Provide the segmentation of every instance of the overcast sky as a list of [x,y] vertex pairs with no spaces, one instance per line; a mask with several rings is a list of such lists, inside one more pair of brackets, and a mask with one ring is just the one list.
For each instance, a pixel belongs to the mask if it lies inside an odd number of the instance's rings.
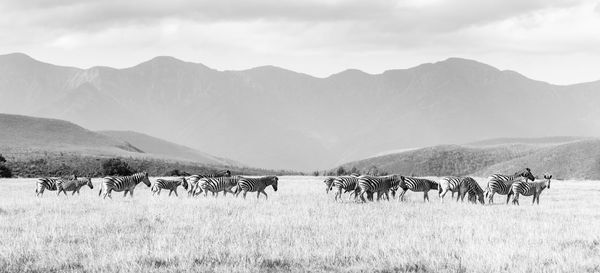
[[451,57],[464,57],[484,62],[502,69],[516,70],[531,78],[561,84],[600,80],[600,0],[411,0],[405,1],[371,0],[245,0],[241,1],[223,0],[127,0],[0,0],[0,54],[22,52],[42,61],[85,68],[97,65],[129,67],[158,55],[170,55],[187,61],[198,62],[220,70],[241,69],[270,64],[318,76],[326,76],[352,67],[371,73],[379,73],[387,69],[412,67],[421,63],[438,61]]

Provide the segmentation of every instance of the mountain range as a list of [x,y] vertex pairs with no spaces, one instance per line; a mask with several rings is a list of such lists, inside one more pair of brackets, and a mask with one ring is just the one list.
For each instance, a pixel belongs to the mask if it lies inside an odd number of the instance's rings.
[[596,104],[600,99],[600,81],[564,86],[555,85],[530,79],[514,71],[503,71],[477,61],[455,58],[405,69],[388,70],[380,74],[370,74],[357,70],[347,70],[322,79],[272,66],[265,66],[239,71],[219,71],[198,63],[185,62],[171,57],[158,57],[129,68],[94,67],[85,69],[47,64],[20,53],[0,55],[0,112],[64,119],[93,130],[136,131],[188,146],[196,150],[257,167],[303,170],[323,169],[391,150],[435,145],[463,143],[498,137],[539,137],[563,135],[600,136],[600,108]]

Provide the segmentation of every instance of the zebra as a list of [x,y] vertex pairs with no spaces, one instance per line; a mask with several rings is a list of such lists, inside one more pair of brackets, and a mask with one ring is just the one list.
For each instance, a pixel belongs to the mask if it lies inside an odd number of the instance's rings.
[[534,181],[535,179],[529,168],[526,168],[511,175],[494,174],[490,177],[485,191],[485,195],[488,199],[488,204],[493,204],[493,197],[495,193],[503,195],[507,195],[507,205],[511,195],[513,194],[511,190],[511,186],[514,181],[520,177]]
[[188,185],[187,181],[185,177],[180,177],[182,178],[172,180],[162,179],[157,179],[150,190],[153,192],[153,195],[158,194],[159,196],[162,189],[169,190],[169,195],[170,197],[173,192],[177,196],[178,196],[177,189],[180,185],[186,190],[188,189]]
[[66,191],[72,191],[73,196],[76,192],[79,196],[80,190],[83,186],[87,185],[90,189],[93,189],[93,185],[90,178],[86,177],[72,177],[76,179],[58,179],[56,182],[56,187],[58,191],[57,196],[62,192],[66,195],[67,195]]
[[333,177],[328,177],[322,182],[324,183],[326,187],[325,192],[326,190],[326,194],[328,194],[328,192],[332,189],[332,185],[335,178]]
[[515,205],[519,205],[519,199],[518,201],[520,195],[527,196],[533,196],[532,205],[536,203],[536,199],[539,206],[539,196],[546,188],[550,189],[552,175],[548,174],[544,174],[545,181],[539,182],[515,181],[511,186],[513,194],[514,192],[514,197],[512,203]]
[[459,201],[459,199],[464,202],[464,198],[467,192],[469,196],[467,200],[475,204],[478,200],[481,204],[485,204],[484,199],[484,192],[480,186],[477,181],[470,177],[463,177],[460,181],[458,188],[458,195],[456,200]]
[[[199,188],[198,184],[200,179],[203,178],[201,175],[192,175],[185,178],[188,183],[188,189],[187,187],[188,192],[188,196],[195,196],[201,193],[203,191]],[[195,192],[198,190],[200,190],[200,192]]]
[[340,177],[335,177],[330,185],[330,190],[334,188],[335,188],[335,198],[336,202],[338,199],[338,196],[341,200],[342,191],[347,192],[354,191],[354,196],[356,199],[356,194],[357,192],[355,190],[357,185],[358,179],[358,177],[354,176],[338,176]]
[[74,180],[77,178],[75,174],[70,177],[66,178],[49,178],[45,177],[43,178],[39,178],[36,182],[36,188],[35,192],[37,197],[42,196],[43,196],[43,192],[46,190],[52,191],[56,191],[57,190],[56,183],[59,179],[65,179]]
[[431,180],[419,178],[401,176],[401,181],[399,187],[403,189],[403,191],[400,195],[400,201],[404,201],[404,196],[409,189],[414,192],[424,192],[424,201],[429,201],[428,192],[431,190],[436,190],[439,188],[438,183]]
[[454,196],[455,192],[458,192],[460,183],[463,178],[461,177],[447,176],[449,177],[443,177],[439,183],[438,192],[440,199],[441,202],[443,202],[443,199],[449,190],[452,194],[452,199]]
[[268,195],[266,194],[265,189],[269,186],[273,187],[274,191],[278,191],[278,180],[279,180],[277,176],[263,176],[265,177],[251,178],[243,177],[238,181],[237,185],[237,189],[235,194],[236,198],[242,191],[245,200],[247,192],[257,192],[257,199],[259,199],[261,193],[264,194],[266,199],[268,199]]
[[218,193],[223,191],[225,196],[227,192],[234,194],[236,194],[231,190],[238,185],[238,181],[242,178],[239,176],[232,177],[227,177],[205,178],[201,178],[198,182],[198,187],[199,191],[198,194],[204,191],[206,197],[209,191],[212,192],[213,196],[218,196]]
[[[382,195],[385,195],[387,200],[389,201],[389,194],[388,194],[390,190],[395,191],[399,186],[401,180],[399,175],[377,176],[361,175],[363,176],[358,177],[357,186],[355,190],[355,196],[358,196],[360,193],[360,199],[365,202],[364,194],[369,192],[378,194],[377,200],[380,200]],[[355,197],[356,200],[359,197]]]
[[123,191],[124,193],[123,197],[125,197],[129,191],[131,197],[133,197],[133,192],[136,186],[141,182],[145,183],[149,188],[151,185],[147,172],[141,172],[128,176],[116,177],[108,176],[103,178],[101,182],[101,187],[99,193],[99,197],[104,190],[104,200],[107,196],[112,199],[111,195],[112,191],[120,192]]

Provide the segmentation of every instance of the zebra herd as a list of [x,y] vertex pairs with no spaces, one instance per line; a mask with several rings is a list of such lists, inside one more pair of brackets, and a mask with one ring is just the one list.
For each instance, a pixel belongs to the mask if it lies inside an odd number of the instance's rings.
[[328,177],[323,181],[326,186],[326,194],[330,191],[335,192],[334,200],[341,199],[342,193],[352,192],[355,201],[366,202],[365,193],[368,200],[373,201],[373,196],[376,192],[378,201],[384,196],[389,201],[389,193],[394,198],[398,190],[402,189],[399,199],[403,202],[405,194],[409,190],[415,192],[423,192],[424,201],[429,201],[428,191],[437,189],[441,202],[449,191],[453,194],[458,193],[456,201],[463,200],[468,193],[468,202],[485,204],[485,198],[488,197],[488,203],[492,204],[494,195],[507,195],[507,205],[514,194],[512,204],[519,205],[519,196],[533,196],[533,204],[539,204],[539,197],[543,190],[550,187],[552,175],[544,174],[544,181],[536,182],[534,176],[528,167],[511,175],[495,174],[490,177],[485,192],[473,177],[444,177],[438,182],[428,179],[403,176],[399,175],[375,176],[354,174],[335,177]]
[[[172,179],[158,179],[152,184],[146,171],[127,176],[108,176],[100,179],[100,190],[98,194],[100,196],[112,198],[112,192],[123,192],[124,198],[128,194],[132,197],[137,184],[142,183],[151,188],[153,195],[160,195],[161,190],[169,190],[169,197],[173,193],[178,196],[177,190],[179,185],[188,191],[188,196],[197,196],[204,192],[206,197],[210,191],[213,196],[217,197],[219,192],[235,194],[236,198],[242,192],[245,199],[248,192],[257,192],[257,199],[262,193],[267,200],[269,198],[265,190],[270,185],[276,192],[278,188],[278,176],[266,176],[253,178],[240,176],[231,176],[231,172],[227,170],[222,172],[210,175],[194,175]],[[54,191],[58,191],[58,196],[62,191],[66,196],[68,191],[72,191],[73,195],[86,185],[93,189],[93,185],[90,178],[84,177],[78,177],[74,175],[72,177],[60,178],[41,178],[36,181],[36,196],[42,196],[45,190]]]

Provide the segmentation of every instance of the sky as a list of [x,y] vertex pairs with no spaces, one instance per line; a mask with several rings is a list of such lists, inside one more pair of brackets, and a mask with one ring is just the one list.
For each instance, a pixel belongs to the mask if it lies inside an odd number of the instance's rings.
[[413,67],[422,63],[439,61],[452,57],[475,59],[502,69],[515,70],[531,78],[557,84],[567,84],[600,80],[600,0],[406,0],[402,1],[380,0],[246,0],[242,1],[222,0],[128,0],[1,0],[0,8],[0,54],[22,52],[44,62],[86,68],[99,65],[121,68],[133,66],[156,56],[166,55],[192,62],[198,62],[219,70],[238,70],[265,65],[274,65],[320,77],[324,77],[351,68],[377,74],[390,69]]

